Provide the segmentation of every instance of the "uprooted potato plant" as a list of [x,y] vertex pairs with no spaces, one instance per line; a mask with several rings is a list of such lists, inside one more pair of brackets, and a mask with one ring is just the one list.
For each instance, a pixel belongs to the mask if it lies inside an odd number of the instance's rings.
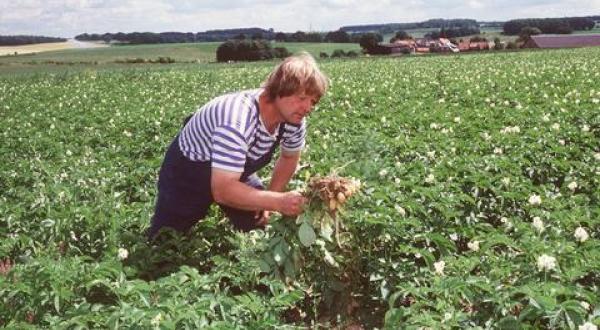
[[[254,233],[259,236],[253,240],[260,256],[259,266],[263,272],[284,282],[291,288],[304,288],[305,300],[310,300],[311,310],[302,310],[297,306],[292,309],[304,316],[309,315],[308,319],[349,316],[358,305],[352,296],[352,288],[357,273],[352,268],[358,266],[352,263],[354,257],[352,246],[352,233],[348,231],[344,223],[344,210],[348,201],[360,190],[361,184],[358,179],[342,177],[334,174],[325,177],[317,176],[310,179],[302,193],[308,199],[304,212],[296,218],[286,217],[275,219],[264,233]],[[334,300],[339,303],[333,305]]]

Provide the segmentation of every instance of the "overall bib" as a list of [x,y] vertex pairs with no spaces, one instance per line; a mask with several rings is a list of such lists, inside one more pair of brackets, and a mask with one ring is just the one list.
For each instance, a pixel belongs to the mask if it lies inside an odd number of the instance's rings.
[[[162,227],[169,227],[182,232],[186,232],[200,220],[206,216],[210,206],[214,201],[211,190],[211,161],[192,161],[185,157],[180,149],[177,135],[169,147],[159,173],[158,188],[158,195],[154,214],[148,233],[149,238],[153,238]],[[271,162],[274,153],[280,142],[284,131],[285,123],[281,123],[276,140],[270,150],[264,155],[258,159],[254,160],[247,156],[243,172],[240,177],[240,181],[254,188],[264,190],[265,188],[259,178],[254,174]],[[261,219],[255,219],[256,212],[237,209],[223,205],[219,205],[236,229],[246,231],[264,227],[256,224]],[[247,150],[251,150],[257,140],[256,138]],[[190,120],[191,115],[184,120],[184,126]]]

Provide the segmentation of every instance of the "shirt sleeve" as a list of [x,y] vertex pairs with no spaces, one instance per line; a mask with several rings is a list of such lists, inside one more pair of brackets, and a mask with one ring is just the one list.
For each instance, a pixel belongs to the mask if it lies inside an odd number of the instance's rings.
[[282,139],[281,146],[282,150],[286,152],[294,152],[301,151],[304,147],[305,143],[306,129],[306,122],[304,119],[301,124],[297,126],[286,124],[284,132]]
[[247,142],[244,137],[244,133],[239,128],[232,126],[221,126],[216,128],[212,137],[212,150],[211,165],[213,168],[217,168],[229,171],[242,173],[244,169],[248,147]]

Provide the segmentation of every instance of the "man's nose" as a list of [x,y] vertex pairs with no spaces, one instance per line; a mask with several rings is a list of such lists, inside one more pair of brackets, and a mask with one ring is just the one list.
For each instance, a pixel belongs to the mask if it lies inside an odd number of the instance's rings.
[[310,101],[303,103],[304,108],[304,112],[307,114],[311,112],[312,110],[312,102]]

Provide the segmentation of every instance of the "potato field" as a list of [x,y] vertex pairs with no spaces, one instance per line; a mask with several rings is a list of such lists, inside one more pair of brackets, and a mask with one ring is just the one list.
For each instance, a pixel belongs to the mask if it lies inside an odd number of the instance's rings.
[[[320,328],[357,329],[597,329],[600,319],[600,48],[450,56],[376,57],[320,61],[321,69],[331,78],[332,86],[308,119],[307,147],[289,189],[308,189],[331,184],[336,209],[315,195],[305,213],[295,220],[274,215],[266,231],[236,233],[217,206],[187,235],[166,231],[152,244],[144,236],[154,209],[157,174],[167,147],[178,132],[184,117],[215,96],[226,92],[258,87],[276,63],[272,62],[238,65],[205,64],[143,69],[83,70],[76,72],[0,76],[0,327],[77,329]],[[259,173],[265,181],[270,177],[269,168]]]

